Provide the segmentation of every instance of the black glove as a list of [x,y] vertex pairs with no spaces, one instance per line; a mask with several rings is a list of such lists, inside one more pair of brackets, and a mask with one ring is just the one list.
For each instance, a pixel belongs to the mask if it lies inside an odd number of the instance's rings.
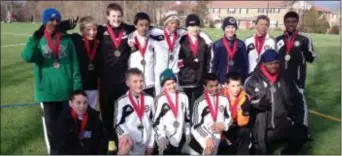
[[271,100],[266,96],[268,95],[264,95],[260,100],[259,102],[259,106],[263,109],[267,110],[271,110],[271,105],[272,107]]
[[242,112],[243,116],[249,116],[250,114],[250,100],[249,102],[248,97],[245,102],[243,102],[245,103],[241,105]]
[[45,29],[45,25],[43,24],[39,27],[40,28],[36,30],[33,34],[34,37],[38,40],[43,37]]
[[62,21],[59,26],[59,31],[62,32],[66,32],[68,30],[74,29],[76,27],[79,17],[77,16],[76,18],[65,20]]

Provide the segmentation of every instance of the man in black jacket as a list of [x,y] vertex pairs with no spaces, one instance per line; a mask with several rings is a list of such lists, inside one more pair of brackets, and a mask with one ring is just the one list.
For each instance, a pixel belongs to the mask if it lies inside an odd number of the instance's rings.
[[204,74],[208,73],[210,64],[210,50],[204,39],[199,35],[200,29],[200,21],[198,16],[194,14],[189,14],[186,19],[186,25],[188,34],[183,36],[180,41],[181,48],[179,54],[178,67],[180,68],[179,75],[179,85],[181,86],[188,97],[189,98],[190,110],[192,110],[192,107],[195,100],[201,96],[203,92],[203,88],[202,84]]
[[52,153],[50,154],[73,155],[103,155],[107,153],[108,140],[106,136],[106,132],[99,117],[99,114],[92,109],[88,109],[87,94],[83,91],[79,90],[73,92],[71,96],[69,104],[70,108],[63,111],[60,116],[58,120],[53,141],[54,147],[56,147],[56,153]]
[[292,81],[285,82],[279,70],[279,54],[274,50],[270,49],[265,51],[261,57],[261,61],[255,69],[251,76],[246,79],[245,85],[245,89],[251,100],[253,124],[253,138],[255,154],[272,154],[272,142],[285,139],[288,143],[285,148],[281,152],[281,154],[296,154],[300,150],[306,139],[306,137],[303,133],[303,125],[295,124],[298,116],[299,115],[298,110],[301,104],[301,95],[295,87],[294,82]]

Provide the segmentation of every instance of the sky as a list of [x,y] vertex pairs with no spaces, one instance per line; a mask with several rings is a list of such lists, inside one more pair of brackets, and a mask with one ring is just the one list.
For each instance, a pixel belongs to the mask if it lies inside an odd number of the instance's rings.
[[313,1],[314,4],[327,8],[335,10],[340,10],[341,2],[342,1]]

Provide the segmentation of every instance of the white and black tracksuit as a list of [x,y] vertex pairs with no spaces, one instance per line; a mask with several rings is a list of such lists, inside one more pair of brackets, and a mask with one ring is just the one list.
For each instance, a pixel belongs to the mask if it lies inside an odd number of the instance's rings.
[[316,55],[314,51],[312,40],[309,37],[302,33],[298,33],[298,34],[294,40],[294,45],[289,53],[291,57],[292,58],[288,61],[284,60],[287,53],[286,50],[286,44],[285,37],[286,36],[282,35],[276,38],[277,43],[277,47],[280,55],[280,61],[282,69],[283,70],[285,71],[285,75],[289,82],[290,81],[294,81],[300,93],[302,94],[304,107],[303,105],[303,107],[301,120],[300,122],[306,126],[308,126],[308,122],[307,119],[308,115],[306,102],[304,94],[305,83],[306,77],[306,64],[307,62],[311,63],[313,62]]
[[[155,132],[155,139],[157,140],[163,137],[165,137],[170,143],[167,149],[162,152],[166,155],[169,154],[180,154],[182,146],[185,140],[185,136],[190,135],[190,118],[188,98],[184,93],[178,92],[178,113],[176,118],[173,113],[173,112],[165,94],[161,94],[157,96],[155,102],[156,106],[156,111],[153,122],[153,128]],[[176,104],[176,93],[168,92],[169,95],[174,105]]]
[[[261,52],[259,57],[259,55],[257,51],[256,43],[255,42],[255,38],[254,38],[256,34],[254,34],[254,35],[250,37],[245,40],[245,44],[247,48],[248,57],[249,63],[249,74],[254,71],[254,70],[257,65],[258,64],[257,59],[261,57],[265,50],[270,49],[276,49],[276,43],[275,39],[268,34],[266,34],[264,43]],[[261,39],[260,37],[259,39]]]
[[[216,121],[213,120],[209,107],[204,95],[200,96],[195,102],[193,109],[191,130],[192,138],[189,144],[190,149],[189,150],[189,154],[194,155],[203,154],[204,150],[206,146],[206,137],[210,137],[215,140],[216,144],[216,148],[213,154],[214,156],[218,150],[218,146],[221,140],[221,133],[215,133],[211,130],[211,126],[215,123],[223,123],[225,126],[224,131],[228,131],[229,126],[231,125],[233,121],[231,117],[230,108],[230,106],[227,98],[223,96],[219,96],[218,100],[219,100],[218,112]],[[216,96],[210,94],[209,97],[213,106],[211,107],[215,108]]]
[[[143,48],[144,47],[146,43],[146,39],[148,39],[147,48],[145,53],[143,57],[142,53],[139,50],[138,45],[134,48],[132,48],[132,52],[129,59],[129,68],[137,68],[143,72],[144,76],[145,85],[144,87],[145,93],[150,94],[148,95],[154,96],[155,79],[154,70],[155,66],[155,62],[154,43],[153,39],[148,36],[150,35],[144,36],[138,35],[136,31],[129,35],[129,41],[130,41],[136,37],[141,45],[139,45]],[[141,64],[144,59],[145,65]]]
[[[150,35],[155,39],[155,47],[156,54],[155,52],[156,57],[155,72],[155,83],[156,95],[160,94],[162,89],[159,80],[160,75],[164,70],[168,68],[172,70],[175,74],[178,74],[179,70],[178,65],[178,59],[180,47],[180,43],[179,42],[183,35],[184,36],[187,32],[187,31],[183,29],[177,29],[177,39],[175,42],[172,53],[171,51],[170,53],[169,47],[164,35],[164,30],[155,28],[150,31]],[[201,31],[200,35],[205,41],[209,46],[212,43],[211,39],[205,34]],[[175,37],[174,33],[171,33],[167,31],[170,37],[171,42],[172,42],[174,37]],[[170,60],[170,59],[171,54],[173,58],[173,60]]]
[[[134,109],[133,105],[130,101],[128,96],[128,92],[120,97],[119,97],[115,106],[116,107],[114,115],[114,128],[118,136],[119,137],[128,134],[131,138],[133,143],[133,147],[129,154],[134,155],[140,155],[145,154],[146,148],[154,148],[154,132],[152,126],[152,121],[155,110],[153,97],[145,94],[144,97],[144,105],[145,103],[144,113],[140,122],[137,114]],[[134,96],[133,98],[138,105],[143,104],[140,100],[140,96],[136,97]],[[142,124],[144,129],[141,131],[137,127]]]

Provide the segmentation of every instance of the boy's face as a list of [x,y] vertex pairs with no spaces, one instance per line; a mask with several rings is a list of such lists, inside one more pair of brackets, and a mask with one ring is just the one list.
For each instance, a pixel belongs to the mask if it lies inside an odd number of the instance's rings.
[[263,63],[263,65],[264,65],[266,69],[269,74],[273,75],[277,73],[278,73],[279,69],[280,63],[277,59],[276,61],[266,62]]
[[115,10],[111,10],[110,12],[109,10],[109,16],[108,14],[107,18],[110,24],[111,25],[115,27],[118,27],[122,22],[122,15],[120,11]]
[[285,19],[284,22],[286,29],[288,32],[294,32],[296,30],[298,23],[299,22],[297,18],[291,17],[289,17]]
[[146,34],[148,30],[150,25],[149,21],[144,19],[145,20],[138,20],[137,25],[136,23],[135,27],[137,31],[140,35],[146,35]]
[[206,91],[210,94],[217,94],[218,92],[219,85],[217,80],[209,80],[204,87],[205,91]]
[[144,83],[144,79],[142,75],[130,74],[132,75],[129,75],[126,81],[126,84],[129,88],[131,92],[136,93],[141,93],[143,90]]
[[236,96],[234,97],[238,96],[238,95],[242,88],[241,81],[239,80],[230,80],[229,83],[226,84],[226,85],[228,89],[229,95]]
[[236,31],[236,30],[235,26],[229,25],[226,27],[225,26],[224,32],[227,38],[228,37],[233,37],[235,35]]
[[168,31],[172,32],[176,31],[177,28],[178,30],[179,24],[178,20],[172,20],[170,21],[166,24],[166,29],[167,27]]
[[176,81],[172,79],[168,80],[166,80],[163,87],[166,91],[173,92],[175,92],[177,87]]
[[69,102],[70,107],[79,115],[82,115],[86,112],[88,105],[87,97],[83,96],[85,95],[75,95],[77,96],[73,96],[75,97],[70,101]]
[[269,25],[268,21],[264,19],[260,19],[256,25],[256,29],[259,34],[264,35],[267,33]]
[[81,33],[82,33],[83,37],[84,36],[89,40],[94,40],[97,34],[97,25],[95,24],[86,24],[84,29],[83,29]]
[[198,35],[200,31],[200,27],[198,26],[189,26],[187,27],[187,31],[190,35],[194,36]]
[[48,32],[52,33],[56,32],[58,27],[60,23],[60,22],[55,19],[53,19],[49,20],[46,24],[46,28]]

